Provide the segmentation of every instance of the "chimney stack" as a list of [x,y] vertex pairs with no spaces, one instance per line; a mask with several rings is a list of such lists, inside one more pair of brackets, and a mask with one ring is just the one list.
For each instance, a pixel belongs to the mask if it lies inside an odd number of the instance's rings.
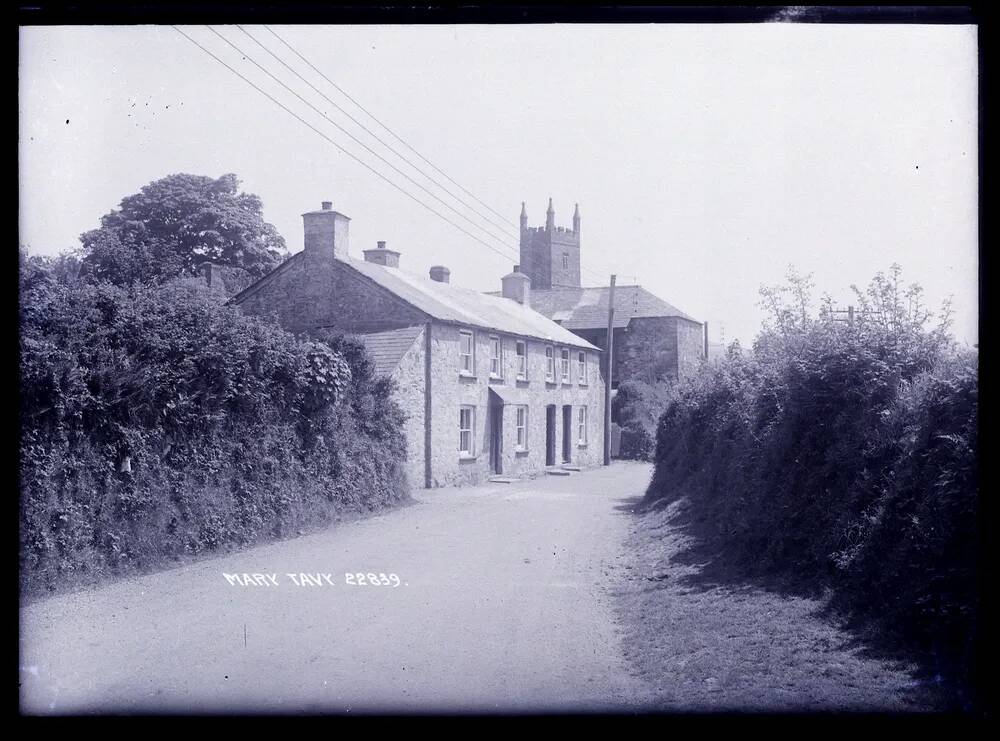
[[450,271],[447,267],[440,265],[435,265],[430,268],[429,273],[431,279],[437,282],[446,283],[450,283]]
[[324,200],[321,204],[321,210],[309,212],[302,214],[304,231],[304,245],[306,253],[315,257],[323,259],[344,259],[348,256],[349,238],[349,217],[332,210],[332,202]]
[[366,262],[382,265],[386,267],[398,268],[399,264],[399,252],[393,250],[387,249],[385,241],[377,241],[377,247],[373,249],[364,250],[364,258]]
[[515,265],[513,272],[502,277],[502,293],[503,297],[516,301],[521,304],[526,306],[530,306],[530,286],[531,282],[530,278],[519,270],[520,265]]

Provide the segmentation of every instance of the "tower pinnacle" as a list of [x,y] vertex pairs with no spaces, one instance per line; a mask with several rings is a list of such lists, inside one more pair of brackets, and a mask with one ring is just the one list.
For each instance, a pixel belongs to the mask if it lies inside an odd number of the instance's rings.
[[546,215],[546,230],[551,232],[554,228],[554,210],[552,200],[550,196]]

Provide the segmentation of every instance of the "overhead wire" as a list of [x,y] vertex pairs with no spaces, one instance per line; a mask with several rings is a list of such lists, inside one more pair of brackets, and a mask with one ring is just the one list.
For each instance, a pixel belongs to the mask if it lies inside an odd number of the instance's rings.
[[345,128],[337,123],[309,101],[304,98],[238,46],[214,28],[205,26],[212,32],[238,53],[245,59],[255,66],[338,129],[382,162],[433,198],[481,231],[501,243],[506,245],[506,240],[474,221],[374,150]]
[[253,88],[292,116],[348,156],[412,200],[460,231],[502,257],[506,260],[510,259],[509,255],[505,254],[492,245],[466,229],[421,200],[334,140],[293,111],[223,60],[176,26],[171,27],[214,60],[226,68]]

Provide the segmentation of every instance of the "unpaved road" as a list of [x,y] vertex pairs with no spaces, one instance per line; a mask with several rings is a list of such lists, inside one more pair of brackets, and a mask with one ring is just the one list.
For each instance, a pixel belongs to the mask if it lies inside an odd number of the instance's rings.
[[[648,466],[619,464],[610,468],[511,484],[420,492],[418,504],[322,532],[94,589],[45,600],[21,609],[20,706],[27,713],[277,711],[282,712],[628,710],[648,701],[645,686],[628,671],[609,590],[609,567],[623,559],[629,514],[616,509],[624,498],[641,494],[648,481]],[[401,586],[346,586],[346,572],[398,574]],[[279,586],[234,586],[222,574],[275,574]],[[334,585],[296,586],[287,573],[327,573]]]
[[[421,492],[415,505],[311,535],[33,604],[21,610],[20,708],[27,713],[146,712],[404,712],[911,710],[933,710],[934,700],[914,682],[910,668],[875,659],[817,613],[819,604],[738,583],[712,583],[685,554],[690,543],[674,510],[635,516],[629,509],[649,483],[649,465],[618,463],[605,469],[512,484]],[[348,586],[345,573],[398,574],[401,586]],[[279,586],[231,586],[224,574],[273,574]],[[297,586],[287,574],[326,573],[321,586]]]

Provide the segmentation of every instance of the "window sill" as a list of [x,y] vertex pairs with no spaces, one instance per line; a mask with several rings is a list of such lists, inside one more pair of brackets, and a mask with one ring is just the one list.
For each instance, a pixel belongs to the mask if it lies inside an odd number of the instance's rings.
[[558,383],[554,380],[546,379],[545,384],[548,386],[553,387],[558,386]]
[[528,449],[524,448],[525,449],[516,449],[515,451],[515,455],[518,456],[523,456],[528,455],[530,451]]
[[459,462],[473,461],[477,460],[478,456],[471,454],[459,454]]
[[586,448],[588,447],[588,443],[584,442],[582,443],[578,442],[577,445],[578,448]]
[[495,382],[502,383],[505,379],[501,376],[497,376],[491,374],[488,378],[489,382]]
[[476,378],[475,374],[467,371],[459,371],[458,376],[462,379],[468,379],[475,380]]
[[589,387],[589,383],[585,382],[581,382],[577,385],[584,388]]

